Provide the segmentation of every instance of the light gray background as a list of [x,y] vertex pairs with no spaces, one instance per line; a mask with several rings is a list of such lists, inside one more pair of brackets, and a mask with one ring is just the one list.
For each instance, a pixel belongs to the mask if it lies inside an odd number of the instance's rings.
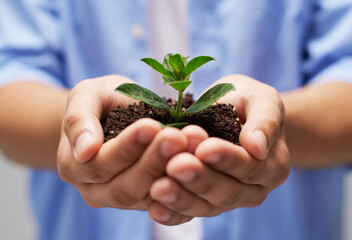
[[24,167],[10,162],[3,157],[0,151],[0,240],[30,240],[35,239],[36,227],[34,222],[32,219],[32,214],[29,205],[29,201],[27,192],[28,190],[28,170]]
[[[29,205],[29,201],[27,192],[28,190],[28,170],[24,167],[13,163],[5,159],[0,152],[0,240],[31,240],[35,238],[36,234],[36,227],[34,222],[32,219],[32,214]],[[352,191],[352,173],[346,178],[347,184],[346,204],[345,209],[345,224],[342,226],[344,230],[344,240],[352,240],[352,203]]]

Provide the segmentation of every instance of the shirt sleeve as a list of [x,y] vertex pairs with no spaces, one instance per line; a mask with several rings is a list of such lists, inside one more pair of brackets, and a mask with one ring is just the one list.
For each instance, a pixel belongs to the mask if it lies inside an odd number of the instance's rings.
[[335,80],[348,82],[352,83],[352,0],[316,0],[313,10],[314,12],[310,27],[308,41],[306,46],[307,56],[307,60],[304,65],[306,76],[309,83],[321,83]]
[[63,86],[63,60],[61,51],[62,45],[60,35],[60,23],[59,14],[57,10],[56,1],[52,0],[2,0],[0,10],[0,87],[19,79],[40,82],[47,84],[54,85]]

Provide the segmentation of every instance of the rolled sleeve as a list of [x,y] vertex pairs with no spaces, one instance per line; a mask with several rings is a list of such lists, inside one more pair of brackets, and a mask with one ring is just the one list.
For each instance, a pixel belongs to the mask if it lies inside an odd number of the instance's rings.
[[60,36],[59,15],[57,10],[56,1],[52,0],[5,0],[1,2],[0,13],[0,86],[19,80],[25,80],[41,82],[46,84],[64,86],[63,67],[63,59],[61,53],[62,44]]
[[311,25],[310,34],[307,45],[307,53],[308,57],[304,67],[308,82],[316,84],[331,81],[344,81],[352,83],[352,0],[320,0],[315,2],[314,10],[315,14]]

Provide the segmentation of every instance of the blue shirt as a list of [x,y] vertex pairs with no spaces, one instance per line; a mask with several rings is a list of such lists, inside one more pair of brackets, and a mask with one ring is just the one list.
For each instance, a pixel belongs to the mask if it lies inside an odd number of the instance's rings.
[[[328,81],[338,79],[352,82],[352,0],[246,0],[192,0],[189,7],[191,44],[191,56],[208,55],[216,57],[217,61],[195,73],[193,86],[196,96],[212,82],[225,75],[235,73],[245,74],[271,85],[280,91],[290,90],[308,83]],[[147,88],[151,86],[150,70],[138,60],[150,56],[148,49],[147,0],[1,0],[0,5],[0,84],[4,85],[21,77],[29,78],[41,82],[70,88],[83,79],[110,74],[121,74],[131,78]],[[204,239],[273,240],[337,240],[341,238],[341,210],[343,195],[344,168],[331,168],[319,170],[292,169],[288,180],[270,194],[262,205],[256,208],[241,208],[210,218],[204,218]],[[88,207],[74,187],[61,181],[56,172],[34,169],[31,179],[31,198],[35,215],[40,227],[39,240],[70,240],[149,239],[151,235],[151,222],[146,212],[111,209],[95,209]],[[136,23],[144,27],[146,34],[141,38],[135,38],[131,30]]]

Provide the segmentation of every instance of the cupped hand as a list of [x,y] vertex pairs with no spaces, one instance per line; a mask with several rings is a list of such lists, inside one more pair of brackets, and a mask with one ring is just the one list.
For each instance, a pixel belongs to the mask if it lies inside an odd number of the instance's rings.
[[67,112],[63,122],[62,132],[58,152],[58,159],[57,166],[60,177],[65,181],[75,186],[80,192],[87,204],[93,207],[112,207],[117,208],[147,210],[152,201],[149,195],[149,191],[153,182],[164,175],[167,161],[177,153],[185,151],[187,147],[187,138],[178,129],[172,128],[161,129],[159,122],[149,119],[143,119],[136,122],[125,129],[116,137],[103,144],[103,134],[100,120],[107,112],[117,105],[124,105],[132,103],[130,99],[112,92],[116,86],[124,82],[131,82],[127,79],[119,76],[108,76],[102,78],[87,80],[79,84],[71,91],[67,106]]
[[[193,128],[193,135],[187,134],[188,142],[198,142],[193,148],[194,152],[182,153],[175,156],[169,161],[166,168],[167,176],[159,179],[151,186],[151,197],[156,200],[149,208],[150,217],[161,224],[170,225],[180,224],[189,221],[194,217],[207,216],[212,216],[241,207],[252,207],[260,205],[271,191],[285,181],[289,173],[289,152],[286,144],[283,120],[284,120],[284,108],[278,93],[271,87],[248,77],[235,75],[221,79],[217,82],[229,82],[235,84],[237,91],[228,94],[219,101],[226,103],[230,103],[235,106],[240,116],[243,127],[239,138],[241,146],[235,145],[227,141],[216,138],[208,138],[200,128]],[[197,141],[191,140],[196,137],[203,140]]]

